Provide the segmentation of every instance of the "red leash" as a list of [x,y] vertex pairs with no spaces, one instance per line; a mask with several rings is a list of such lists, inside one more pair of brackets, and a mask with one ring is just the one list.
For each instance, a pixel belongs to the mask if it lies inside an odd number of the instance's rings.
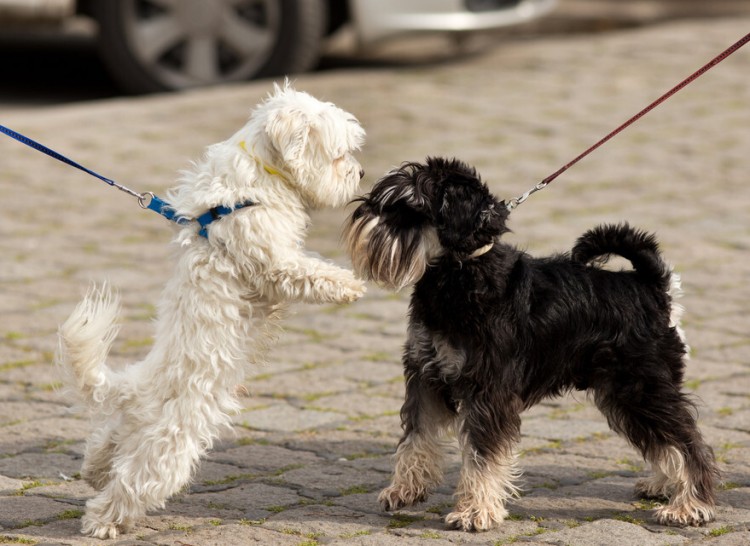
[[532,194],[544,188],[562,173],[605,143],[619,133],[698,78],[710,69],[721,62],[750,41],[750,32],[698,70],[643,109],[604,137],[575,158],[519,197],[507,202],[507,209],[512,210],[527,199]]

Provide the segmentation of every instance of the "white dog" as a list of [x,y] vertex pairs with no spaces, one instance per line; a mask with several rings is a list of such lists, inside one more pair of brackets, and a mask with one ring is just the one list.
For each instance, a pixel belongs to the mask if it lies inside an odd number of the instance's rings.
[[364,283],[347,270],[304,253],[303,243],[309,219],[306,209],[345,204],[354,196],[363,173],[353,154],[364,142],[364,131],[353,115],[287,85],[275,91],[254,110],[247,124],[228,140],[209,147],[203,159],[184,175],[168,200],[180,217],[197,218],[210,210],[226,212],[202,233],[197,222],[184,223],[177,234],[178,252],[176,268],[158,304],[155,344],[145,359],[117,371],[104,364],[117,330],[118,298],[105,286],[91,291],[61,327],[59,361],[71,384],[85,401],[95,427],[87,443],[81,476],[99,492],[88,502],[81,533],[101,538],[113,538],[149,510],[162,508],[168,498],[190,481],[200,457],[209,449],[222,428],[230,426],[230,416],[242,408],[235,395],[243,381],[249,364],[257,362],[272,341],[283,307],[289,302],[351,302],[364,295]]

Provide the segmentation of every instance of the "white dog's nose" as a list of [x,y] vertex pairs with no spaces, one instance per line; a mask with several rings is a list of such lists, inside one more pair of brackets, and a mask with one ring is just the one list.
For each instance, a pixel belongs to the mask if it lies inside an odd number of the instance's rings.
[[360,175],[360,179],[362,179],[364,177],[365,173],[366,172],[362,169],[361,168],[359,173]]

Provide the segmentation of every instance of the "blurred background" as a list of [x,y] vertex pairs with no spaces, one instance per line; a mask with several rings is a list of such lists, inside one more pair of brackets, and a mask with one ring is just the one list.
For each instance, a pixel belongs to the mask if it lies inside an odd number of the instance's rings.
[[97,99],[132,93],[148,93],[312,71],[422,65],[460,61],[506,43],[565,33],[598,33],[683,18],[703,18],[750,13],[749,0],[391,0],[375,2],[363,0],[99,0],[0,0],[0,107],[5,108]]

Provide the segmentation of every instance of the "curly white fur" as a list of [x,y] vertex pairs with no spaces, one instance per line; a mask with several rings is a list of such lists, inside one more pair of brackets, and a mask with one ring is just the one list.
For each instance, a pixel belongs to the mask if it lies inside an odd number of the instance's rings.
[[184,174],[168,200],[178,214],[191,219],[213,207],[252,200],[256,205],[238,210],[209,225],[208,238],[199,237],[196,223],[181,227],[177,235],[178,251],[176,268],[158,303],[155,343],[146,358],[117,372],[104,363],[117,331],[118,300],[109,287],[93,288],[61,327],[58,360],[73,387],[89,409],[94,427],[87,443],[82,475],[99,492],[87,504],[81,532],[99,538],[113,538],[149,510],[163,507],[167,499],[189,482],[198,462],[240,406],[235,393],[244,380],[248,365],[258,361],[274,338],[274,332],[287,302],[352,302],[364,294],[364,284],[349,271],[305,253],[303,243],[309,219],[306,209],[344,204],[354,196],[362,176],[361,167],[352,154],[363,144],[364,131],[352,115],[286,85],[278,88],[254,110],[247,124],[228,140],[209,147],[203,158]]

